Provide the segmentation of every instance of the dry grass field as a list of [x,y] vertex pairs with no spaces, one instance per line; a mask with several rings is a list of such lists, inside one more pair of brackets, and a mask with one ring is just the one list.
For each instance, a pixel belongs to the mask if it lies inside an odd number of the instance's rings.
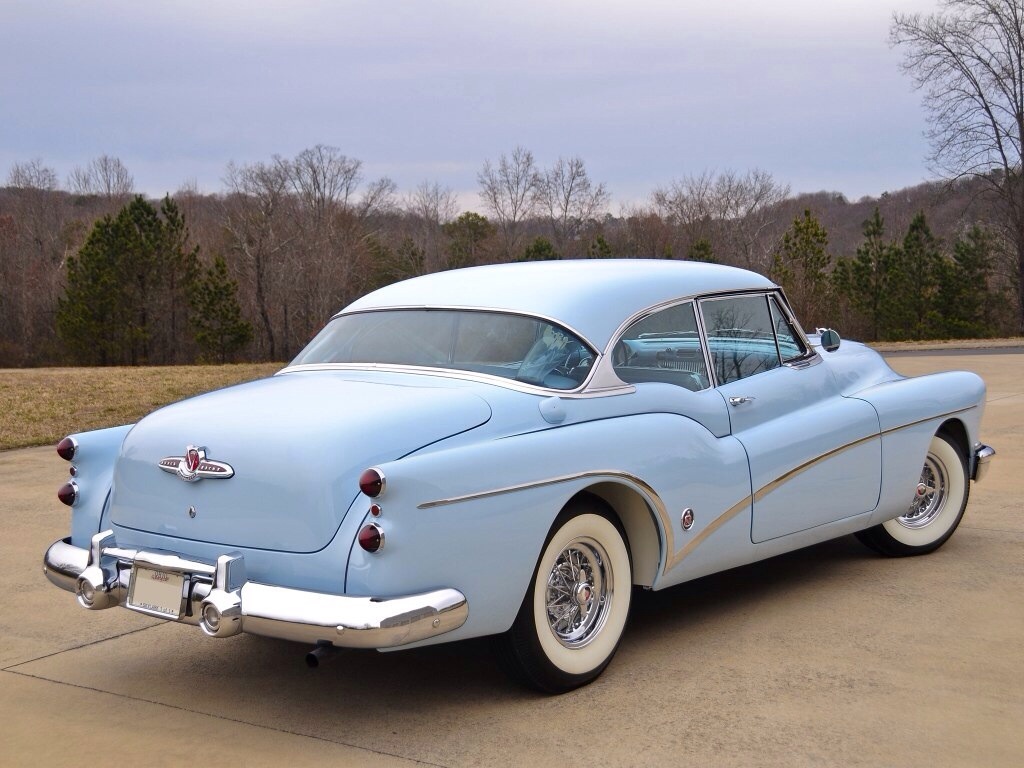
[[69,433],[130,423],[158,407],[196,394],[271,375],[284,366],[280,363],[206,366],[0,369],[0,450],[55,443]]

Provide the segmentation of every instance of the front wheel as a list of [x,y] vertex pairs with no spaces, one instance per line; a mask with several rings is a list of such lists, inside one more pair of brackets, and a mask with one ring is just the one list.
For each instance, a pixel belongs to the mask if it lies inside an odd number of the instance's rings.
[[964,513],[969,495],[968,463],[962,449],[944,434],[937,434],[932,439],[918,483],[913,490],[913,499],[907,511],[903,515],[856,534],[862,543],[885,556],[909,556],[929,553],[941,546],[955,531]]
[[557,518],[542,552],[531,583],[516,619],[510,630],[498,639],[498,654],[512,674],[531,686],[552,693],[561,693],[589,683],[601,673],[613,656],[623,632],[630,607],[632,584],[630,559],[623,532],[601,509],[580,503],[570,505]]

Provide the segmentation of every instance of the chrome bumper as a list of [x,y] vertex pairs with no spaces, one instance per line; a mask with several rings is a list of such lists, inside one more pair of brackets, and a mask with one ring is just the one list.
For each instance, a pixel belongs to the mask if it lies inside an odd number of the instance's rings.
[[[199,626],[208,636],[225,637],[245,632],[313,644],[329,643],[339,647],[366,648],[396,647],[429,638],[460,628],[469,616],[465,595],[454,589],[442,589],[415,595],[387,598],[336,595],[269,585],[246,580],[244,557],[238,553],[222,554],[215,563],[192,560],[173,553],[133,550],[116,547],[112,530],[94,535],[88,550],[71,545],[69,538],[53,542],[44,555],[43,572],[53,584],[75,594],[81,606],[94,610],[120,605],[142,613]],[[135,565],[183,577],[180,612],[177,618],[127,604]]]
[[988,471],[990,459],[997,453],[992,447],[981,443],[975,443],[973,450],[972,472],[971,479],[975,481],[980,481]]

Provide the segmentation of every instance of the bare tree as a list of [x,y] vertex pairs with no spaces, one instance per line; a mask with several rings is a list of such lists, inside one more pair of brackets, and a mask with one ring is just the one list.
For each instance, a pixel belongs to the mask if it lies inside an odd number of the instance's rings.
[[6,346],[9,362],[33,362],[53,333],[52,308],[61,289],[64,261],[71,247],[72,228],[68,224],[68,216],[57,189],[57,174],[39,158],[14,164],[8,175],[8,193],[0,211],[4,216],[4,243],[0,244],[0,353]]
[[722,218],[728,224],[725,228],[725,249],[740,258],[740,263],[747,268],[764,273],[770,269],[774,242],[771,229],[779,220],[777,206],[789,196],[789,186],[777,183],[768,172],[755,168],[743,174],[727,171],[719,176],[715,184],[715,192]]
[[567,250],[580,234],[584,227],[603,212],[609,201],[610,196],[603,182],[595,185],[589,177],[583,160],[577,156],[565,159],[560,157],[552,167],[540,175],[537,195],[540,206],[547,215],[556,248],[561,256],[567,256]]
[[134,190],[134,180],[127,168],[119,158],[103,155],[91,161],[86,167],[74,167],[68,179],[68,187],[74,192],[81,195],[97,195],[112,200],[122,199],[131,195]]
[[695,243],[701,240],[713,242],[717,236],[724,213],[720,208],[714,189],[715,175],[708,170],[698,175],[688,175],[674,181],[667,187],[656,188],[652,195],[653,210],[677,231],[676,249],[683,254]]
[[305,206],[316,218],[323,219],[340,208],[348,209],[361,179],[361,161],[346,156],[334,147],[317,145],[299,153],[291,163],[289,176],[293,190],[299,195]]
[[287,274],[287,287],[291,301],[283,310],[285,352],[290,355],[293,347],[303,343],[329,316],[350,299],[362,286],[367,221],[392,207],[395,184],[389,179],[381,179],[368,184],[360,197],[356,195],[363,180],[362,161],[343,155],[337,147],[317,145],[301,152],[291,162],[278,160],[287,173],[296,202],[295,223],[302,235],[288,251],[295,265]]
[[280,341],[272,314],[282,305],[279,287],[284,261],[282,257],[295,235],[291,227],[294,218],[289,210],[291,202],[288,195],[290,182],[286,166],[276,157],[272,162],[239,166],[229,163],[224,180],[228,192],[223,201],[223,224],[229,235],[231,247],[238,256],[251,289],[256,313],[259,319],[260,345],[271,360],[279,359]]
[[423,255],[424,267],[427,271],[442,270],[447,260],[443,251],[444,238],[443,227],[455,218],[459,210],[454,191],[435,182],[422,181],[417,187],[405,200],[404,208],[413,220],[413,239],[416,246]]
[[665,188],[656,189],[652,197],[655,209],[677,229],[677,249],[683,253],[701,239],[712,243],[716,252],[729,262],[762,272],[770,268],[774,241],[772,227],[779,221],[777,206],[789,196],[789,187],[775,181],[767,171],[753,169],[742,174],[729,170],[716,174],[708,171],[696,176],[687,176]]
[[45,166],[40,158],[35,158],[30,161],[15,163],[8,174],[8,186],[19,189],[25,189],[51,191],[55,190],[58,185],[56,172],[52,168]]
[[357,207],[358,215],[365,219],[391,213],[396,207],[397,184],[388,177],[382,177],[369,183],[364,191]]
[[974,177],[984,181],[1001,208],[1003,228],[1015,266],[1020,329],[1024,331],[1024,188],[1022,148],[1024,144],[1024,4],[1019,0],[944,0],[942,12],[931,14],[895,14],[891,30],[891,43],[905,47],[904,70],[925,94],[924,104],[930,116],[931,163],[936,171],[949,178]]
[[484,206],[494,214],[505,257],[508,261],[518,254],[522,223],[537,210],[538,198],[537,193],[542,181],[531,152],[517,145],[510,156],[501,155],[497,167],[487,160],[477,178],[480,189],[479,195]]

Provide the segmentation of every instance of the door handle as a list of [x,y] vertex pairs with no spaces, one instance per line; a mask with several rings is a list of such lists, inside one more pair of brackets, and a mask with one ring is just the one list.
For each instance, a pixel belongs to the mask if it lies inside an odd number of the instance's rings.
[[746,403],[755,400],[756,398],[752,396],[734,396],[727,398],[730,405],[735,407]]

